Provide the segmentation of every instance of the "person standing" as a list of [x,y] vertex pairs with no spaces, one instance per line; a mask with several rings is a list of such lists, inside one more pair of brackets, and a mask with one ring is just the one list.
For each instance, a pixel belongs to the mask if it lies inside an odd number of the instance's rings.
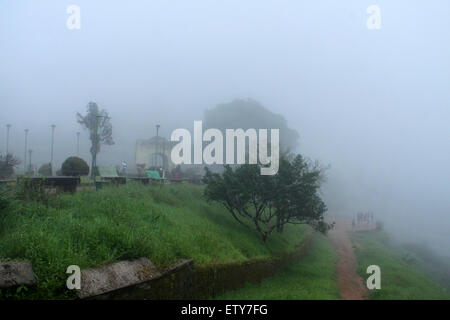
[[127,170],[127,165],[126,161],[122,161],[122,176],[126,176],[127,175],[126,168]]

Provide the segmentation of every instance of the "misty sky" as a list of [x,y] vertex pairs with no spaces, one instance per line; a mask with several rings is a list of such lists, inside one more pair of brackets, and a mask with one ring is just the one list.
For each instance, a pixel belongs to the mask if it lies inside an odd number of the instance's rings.
[[[168,137],[173,129],[181,127],[192,129],[193,120],[202,120],[204,110],[237,98],[253,98],[274,112],[284,115],[290,126],[300,133],[299,152],[331,166],[324,192],[331,210],[346,212],[373,210],[390,229],[402,235],[431,241],[435,248],[440,243],[450,255],[450,6],[449,0],[421,1],[348,1],[274,1],[196,1],[162,1],[0,0],[0,128],[0,151],[6,151],[6,123],[12,124],[10,150],[22,159],[24,151],[24,128],[30,129],[28,146],[33,150],[33,163],[39,165],[50,160],[50,124],[56,124],[55,163],[58,168],[63,160],[76,152],[76,132],[81,131],[81,156],[90,161],[88,134],[76,124],[75,112],[85,112],[88,101],[94,101],[110,113],[116,145],[102,148],[98,164],[118,164],[122,160],[134,163],[135,140],[155,135],[155,124],[161,124],[161,134]],[[366,7],[375,3],[381,7],[381,30],[369,30],[366,26]],[[81,30],[68,30],[66,8],[73,3],[81,7]]]

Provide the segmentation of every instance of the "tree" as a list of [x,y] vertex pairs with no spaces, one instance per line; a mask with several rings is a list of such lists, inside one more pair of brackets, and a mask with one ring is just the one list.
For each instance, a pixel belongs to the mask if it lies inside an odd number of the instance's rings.
[[41,166],[38,171],[39,174],[43,176],[51,176],[52,174],[52,170],[51,163],[46,163],[42,165]]
[[275,230],[282,232],[285,224],[309,224],[317,230],[325,233],[331,226],[324,222],[324,214],[326,210],[326,206],[319,195],[319,189],[323,178],[323,171],[317,162],[311,163],[305,160],[301,155],[293,156],[281,155],[279,172],[275,175],[260,175],[260,165],[245,164],[233,169],[226,164],[223,174],[213,173],[207,168],[203,181],[206,185],[204,193],[208,200],[217,201],[225,206],[225,207],[237,221],[248,228],[257,230],[262,238],[262,242],[266,241],[268,236]]
[[14,168],[18,166],[21,162],[22,161],[15,157],[11,154],[8,154],[4,155],[0,154],[0,176],[3,177],[9,177],[14,174]]
[[88,175],[89,173],[89,167],[87,163],[81,158],[77,157],[70,157],[66,159],[62,165],[61,170],[62,175],[69,176],[77,176]]
[[213,109],[205,111],[204,116],[204,124],[205,128],[216,128],[225,133],[225,129],[241,128],[245,130],[251,128],[258,129],[262,128],[271,129],[280,129],[280,144],[283,149],[293,151],[298,144],[299,136],[297,131],[288,127],[286,119],[282,115],[273,113],[257,101],[250,99],[235,99],[232,102],[218,105]]
[[94,102],[89,102],[87,108],[87,112],[85,116],[84,116],[77,112],[77,122],[82,125],[84,129],[88,129],[90,134],[91,146],[90,152],[92,156],[91,173],[92,178],[95,172],[97,154],[100,152],[100,147],[102,144],[109,145],[113,145],[114,143],[112,136],[112,126],[107,111],[103,109],[100,111],[98,105]]

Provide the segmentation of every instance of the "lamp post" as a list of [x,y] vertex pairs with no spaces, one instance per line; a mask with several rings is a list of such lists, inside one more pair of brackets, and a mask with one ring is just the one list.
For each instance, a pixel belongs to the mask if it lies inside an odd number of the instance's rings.
[[54,142],[54,133],[56,125],[52,124],[51,126],[52,130],[51,141],[51,159],[50,163],[51,169],[51,174],[53,177],[53,158]]
[[9,136],[10,132],[11,124],[7,124],[6,127],[7,127],[7,131],[6,146],[6,153],[8,156],[9,152]]
[[77,137],[77,157],[79,157],[79,142],[80,132],[78,132],[76,133]]
[[28,172],[27,171],[26,168],[27,152],[27,138],[29,130],[30,129],[25,129],[25,141],[24,158],[24,173]]
[[30,149],[28,150],[29,156],[29,172],[32,172],[32,160],[31,162],[32,150]]
[[158,156],[159,150],[159,130],[160,126],[158,123],[156,126],[156,154],[154,156],[154,160],[155,166],[159,166],[159,160]]

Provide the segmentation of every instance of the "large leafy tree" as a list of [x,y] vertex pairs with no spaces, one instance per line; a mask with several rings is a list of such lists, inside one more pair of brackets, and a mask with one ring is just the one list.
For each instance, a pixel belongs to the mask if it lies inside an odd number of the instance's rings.
[[89,102],[87,106],[87,112],[84,116],[77,112],[77,121],[81,124],[83,128],[89,130],[90,135],[91,145],[90,152],[92,156],[91,175],[93,177],[96,164],[96,158],[102,144],[107,145],[113,145],[114,143],[112,136],[112,126],[110,122],[110,119],[106,110],[100,110],[96,102]]
[[288,127],[287,120],[281,115],[272,112],[256,100],[248,99],[236,99],[231,102],[217,105],[215,108],[205,111],[204,116],[204,124],[205,128],[217,128],[225,133],[225,129],[234,129],[241,128],[245,130],[251,128],[258,129],[263,128],[280,130],[280,147],[284,150],[294,151],[298,144],[299,139],[299,135],[297,131]]
[[275,230],[282,232],[285,224],[308,224],[322,232],[326,232],[331,226],[324,222],[324,214],[326,210],[326,206],[319,195],[320,186],[323,179],[323,170],[318,163],[312,163],[304,159],[301,155],[293,156],[283,155],[280,160],[279,172],[275,175],[260,175],[260,165],[244,164],[234,169],[226,164],[223,174],[211,172],[207,167],[203,182],[207,185],[204,192],[207,199],[217,201],[225,206],[226,208],[237,221],[246,227],[257,230],[261,236],[262,242],[266,241],[269,235]]

